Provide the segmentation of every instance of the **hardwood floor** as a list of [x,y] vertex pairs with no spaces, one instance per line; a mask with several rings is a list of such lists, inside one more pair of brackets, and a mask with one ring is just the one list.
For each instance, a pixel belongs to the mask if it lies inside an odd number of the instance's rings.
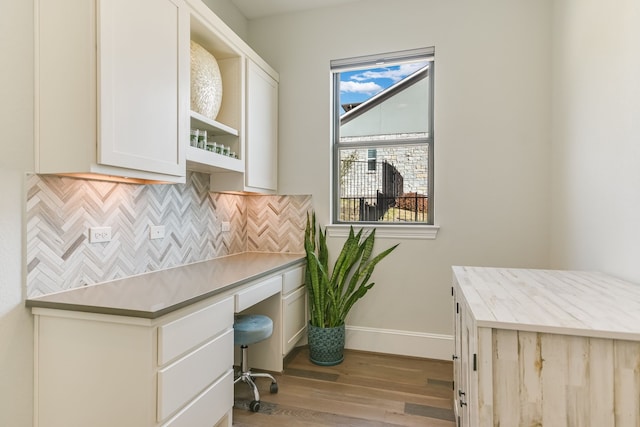
[[275,375],[280,387],[277,394],[269,394],[270,380],[258,378],[261,400],[261,409],[257,414],[248,410],[249,403],[253,398],[248,386],[242,382],[235,385],[234,426],[349,426],[358,427],[381,426],[408,426],[455,427],[452,405],[452,363],[448,361],[432,360],[347,350],[342,364],[332,367],[317,366],[308,361],[308,347],[301,347],[294,350],[285,362],[284,374]]

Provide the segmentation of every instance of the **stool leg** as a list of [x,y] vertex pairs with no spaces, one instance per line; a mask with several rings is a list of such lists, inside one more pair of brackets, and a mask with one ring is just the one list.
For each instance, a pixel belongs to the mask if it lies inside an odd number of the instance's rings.
[[247,383],[251,388],[253,392],[254,396],[254,401],[259,402],[260,400],[259,392],[256,384],[251,377],[251,376],[248,375],[243,378],[243,381]]
[[244,374],[250,372],[249,364],[248,363],[248,346],[242,344],[241,349],[241,370],[242,374]]
[[255,378],[267,378],[271,379],[270,392],[271,393],[277,393],[278,391],[278,385],[276,379],[271,375],[267,373],[251,373],[251,376]]

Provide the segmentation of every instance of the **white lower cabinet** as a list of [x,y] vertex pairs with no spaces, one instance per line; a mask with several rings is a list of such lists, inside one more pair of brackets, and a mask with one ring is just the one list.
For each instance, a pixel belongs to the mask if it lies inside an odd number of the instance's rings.
[[170,426],[209,427],[219,422],[230,426],[233,401],[233,297],[201,302],[154,320],[147,319],[60,310],[34,308],[35,320],[35,427],[113,427]]
[[[306,289],[304,285],[304,266],[297,265],[274,275],[252,283],[247,284],[245,288],[235,294],[235,312],[249,314],[260,314],[269,316],[273,322],[273,332],[270,338],[251,345],[249,351],[249,367],[274,372],[281,372],[283,368],[283,359],[302,339],[305,335],[307,319],[306,304]],[[235,357],[236,364],[240,364],[240,351],[237,345]]]
[[225,374],[168,422],[162,427],[191,427],[202,426],[210,427],[215,420],[219,420],[216,426],[230,425],[231,416],[226,412],[226,408],[233,406],[233,394],[228,391],[233,389],[233,370],[230,370]]
[[308,319],[307,312],[307,294],[304,282],[305,268],[302,266],[289,270],[283,274],[282,302],[283,331],[282,329],[282,355],[285,356],[301,341],[305,334]]
[[233,345],[233,330],[231,329],[206,344],[198,348],[183,358],[162,369],[158,373],[158,394],[157,417],[158,421],[162,421],[182,407],[229,370],[233,363],[233,354],[229,350]]
[[155,319],[93,313],[50,308],[34,307],[35,323],[34,375],[35,379],[34,427],[180,427],[232,426],[234,347],[233,330],[234,314],[239,312],[264,314],[272,318],[274,326],[272,337],[251,345],[249,364],[253,368],[277,372],[283,371],[283,357],[303,338],[307,320],[303,265],[297,264],[271,273],[259,279],[227,290],[215,296],[192,304]]

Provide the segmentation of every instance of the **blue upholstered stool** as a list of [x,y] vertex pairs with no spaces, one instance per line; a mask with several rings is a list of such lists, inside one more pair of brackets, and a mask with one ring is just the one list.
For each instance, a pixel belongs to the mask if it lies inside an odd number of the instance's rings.
[[239,375],[234,379],[234,384],[240,381],[247,383],[251,388],[254,395],[254,399],[249,406],[250,410],[254,412],[258,412],[260,408],[260,398],[258,389],[255,383],[255,378],[262,377],[271,379],[270,393],[277,393],[278,387],[276,380],[272,375],[265,373],[252,373],[248,365],[248,345],[257,343],[270,337],[273,331],[273,322],[268,316],[255,314],[249,315],[236,315],[234,325],[234,343],[241,346],[241,363]]

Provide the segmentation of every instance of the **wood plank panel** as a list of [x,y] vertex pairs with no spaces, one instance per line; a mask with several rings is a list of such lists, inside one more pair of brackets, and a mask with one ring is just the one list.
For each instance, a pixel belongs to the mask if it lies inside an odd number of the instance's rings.
[[494,408],[494,425],[517,426],[520,419],[520,405],[514,401],[518,396],[520,385],[519,381],[518,342],[518,335],[517,331],[502,330],[495,330],[494,335],[493,380]]
[[518,425],[523,425],[523,424],[536,426],[542,424],[542,401],[540,397],[542,394],[542,368],[541,343],[540,334],[520,331],[518,335],[519,389],[520,411]]
[[589,376],[589,338],[581,337],[566,336],[565,338],[567,345],[566,380],[567,385],[566,392],[566,413],[567,425],[579,427],[590,425],[589,402],[590,377]]
[[566,388],[567,354],[566,341],[563,336],[552,334],[541,334],[541,353],[543,362],[542,395],[544,399],[543,416],[542,424],[546,427],[562,427],[566,426],[565,420],[566,408]]
[[640,426],[640,407],[638,404],[640,393],[640,343],[628,341],[616,341],[614,344],[614,395],[615,427],[636,427]]
[[[494,416],[496,425],[511,425],[597,427],[605,426],[640,427],[640,413],[638,402],[640,394],[640,342],[622,341],[560,335],[496,330],[493,334],[493,377]],[[514,356],[518,362],[517,370],[514,366]]]
[[589,342],[590,350],[589,376],[591,384],[589,392],[589,418],[592,426],[607,426],[614,425],[614,350],[614,340],[592,338]]

